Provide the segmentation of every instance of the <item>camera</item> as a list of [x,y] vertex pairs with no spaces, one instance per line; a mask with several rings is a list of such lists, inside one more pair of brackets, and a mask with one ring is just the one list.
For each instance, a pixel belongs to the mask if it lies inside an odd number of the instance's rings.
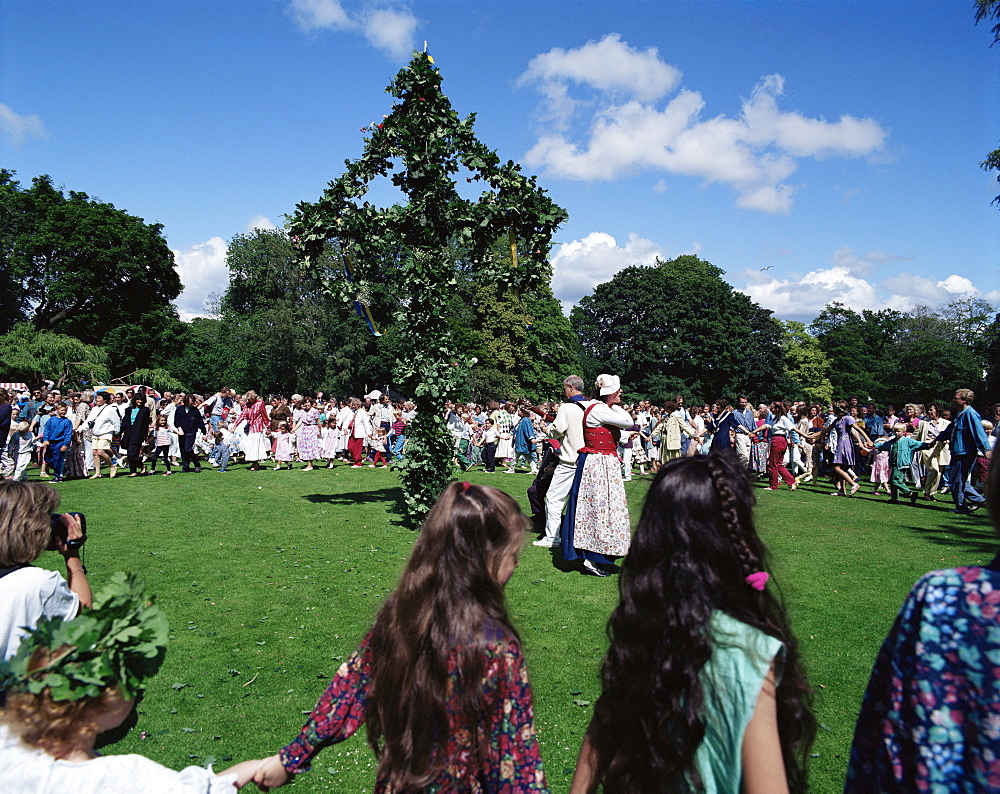
[[46,549],[51,551],[55,551],[59,550],[59,540],[70,549],[77,549],[83,546],[87,539],[86,530],[86,520],[84,514],[77,512],[72,512],[68,514],[78,517],[81,525],[82,537],[70,540],[68,538],[68,530],[62,520],[62,514],[52,514],[50,522],[51,530],[50,539]]

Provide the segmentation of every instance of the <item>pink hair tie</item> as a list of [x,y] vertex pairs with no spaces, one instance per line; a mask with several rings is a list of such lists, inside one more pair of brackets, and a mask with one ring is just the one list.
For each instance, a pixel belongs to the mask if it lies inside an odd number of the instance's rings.
[[466,481],[465,480],[462,484],[462,486],[463,492],[467,492],[471,486],[470,482]]
[[751,573],[751,574],[745,577],[745,581],[753,588],[758,591],[762,591],[765,589],[765,585],[769,578],[769,573],[761,571]]

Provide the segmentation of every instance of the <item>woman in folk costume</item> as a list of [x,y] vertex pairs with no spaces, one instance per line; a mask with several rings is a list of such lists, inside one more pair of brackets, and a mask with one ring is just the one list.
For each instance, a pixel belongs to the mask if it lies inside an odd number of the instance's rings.
[[631,531],[620,461],[616,452],[621,429],[638,430],[630,415],[620,407],[621,397],[620,378],[602,373],[596,381],[597,398],[589,402],[583,413],[584,447],[579,450],[576,471],[561,532],[563,558],[567,560],[582,558],[584,571],[592,575],[607,576],[614,559],[626,555],[630,544]]
[[269,444],[265,436],[265,430],[269,429],[270,423],[266,405],[254,391],[249,391],[245,396],[246,404],[243,410],[234,422],[234,426],[239,426],[243,421],[250,422],[243,443],[243,449],[245,460],[251,464],[249,470],[254,471],[261,470],[260,461],[268,458]]

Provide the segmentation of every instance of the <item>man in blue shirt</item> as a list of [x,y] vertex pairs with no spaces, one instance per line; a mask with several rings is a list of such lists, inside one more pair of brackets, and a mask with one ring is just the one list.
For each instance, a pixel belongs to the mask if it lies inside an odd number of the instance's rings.
[[748,398],[741,394],[738,398],[738,408],[734,408],[733,415],[735,422],[735,450],[740,460],[744,466],[749,467],[751,443],[749,434],[757,429],[753,410],[750,406]]
[[957,389],[954,399],[958,409],[952,423],[944,432],[950,434],[951,458],[951,486],[953,498],[956,506],[954,512],[961,514],[969,514],[981,507],[985,500],[971,485],[971,473],[980,454],[985,455],[991,449],[979,414],[972,406],[974,392],[968,389]]

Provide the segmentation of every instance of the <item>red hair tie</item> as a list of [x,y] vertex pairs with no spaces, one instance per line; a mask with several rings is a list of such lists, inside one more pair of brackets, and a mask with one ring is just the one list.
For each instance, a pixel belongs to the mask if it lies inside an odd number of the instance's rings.
[[463,481],[462,486],[463,492],[467,492],[471,486],[471,484],[467,481]]

